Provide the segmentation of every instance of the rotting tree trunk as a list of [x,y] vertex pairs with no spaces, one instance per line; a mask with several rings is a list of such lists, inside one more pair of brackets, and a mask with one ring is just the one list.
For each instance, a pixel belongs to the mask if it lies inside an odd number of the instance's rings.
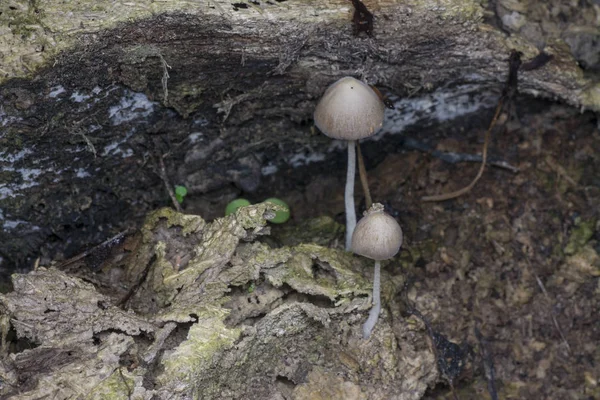
[[412,2],[366,1],[375,16],[374,37],[353,37],[351,23],[353,9],[350,1],[277,1],[232,3],[219,0],[203,2],[169,1],[148,3],[83,1],[74,6],[55,1],[39,2],[11,0],[0,5],[0,70],[4,77],[0,92],[0,262],[5,268],[30,267],[38,256],[43,266],[53,257],[69,257],[89,243],[98,243],[142,217],[149,210],[168,202],[160,176],[158,157],[164,157],[170,183],[185,185],[191,195],[211,193],[223,197],[231,196],[233,185],[248,193],[256,189],[267,172],[329,157],[330,140],[310,133],[313,105],[328,84],[343,75],[354,75],[382,88],[393,99],[412,97],[430,106],[420,109],[410,100],[402,100],[388,117],[384,131],[399,130],[404,126],[449,117],[436,108],[450,107],[455,115],[493,106],[505,73],[509,49],[522,50],[525,59],[535,56],[542,41],[554,60],[542,69],[521,74],[521,92],[561,100],[578,107],[600,109],[598,84],[585,77],[564,40],[571,43],[577,56],[592,69],[598,67],[591,46],[597,6],[573,7],[553,3],[541,6],[492,1],[486,10],[475,0],[416,1]]

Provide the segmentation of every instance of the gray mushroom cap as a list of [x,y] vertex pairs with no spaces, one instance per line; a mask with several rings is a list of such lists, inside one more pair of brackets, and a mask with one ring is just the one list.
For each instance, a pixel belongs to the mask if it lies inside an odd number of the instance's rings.
[[403,234],[401,228],[395,219],[383,211],[384,207],[379,203],[374,203],[361,220],[357,224],[352,237],[352,252],[374,260],[383,260],[391,258],[398,253],[403,241]]
[[334,139],[347,140],[357,140],[371,136],[382,126],[385,108],[382,101],[372,88],[363,82],[351,77],[344,77],[330,85],[319,102],[314,113],[314,120],[316,125],[322,133]]

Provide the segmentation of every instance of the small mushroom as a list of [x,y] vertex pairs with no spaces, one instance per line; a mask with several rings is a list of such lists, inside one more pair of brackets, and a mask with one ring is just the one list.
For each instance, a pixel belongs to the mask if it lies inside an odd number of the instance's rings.
[[346,250],[350,250],[353,231],[356,225],[356,216],[354,202],[354,188],[356,164],[356,141],[373,135],[382,126],[385,106],[379,96],[374,92],[370,86],[352,77],[344,77],[330,85],[319,102],[314,113],[315,124],[323,134],[331,138],[348,141],[348,164],[345,193],[346,229]]
[[352,249],[354,253],[375,260],[375,264],[373,290],[373,305],[369,313],[369,317],[363,326],[363,338],[368,339],[377,321],[381,309],[380,290],[380,261],[391,258],[397,254],[402,244],[403,236],[401,228],[396,220],[385,212],[382,204],[378,203],[374,203],[371,208],[364,213],[364,217],[357,224],[352,237]]

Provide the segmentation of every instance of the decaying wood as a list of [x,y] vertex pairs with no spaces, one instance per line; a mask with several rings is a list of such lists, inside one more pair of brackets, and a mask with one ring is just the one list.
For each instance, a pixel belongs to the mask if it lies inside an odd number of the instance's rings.
[[[252,239],[265,230],[266,219],[274,216],[272,205],[263,204],[244,208],[234,214],[207,224],[198,216],[185,215],[164,209],[149,215],[140,233],[144,238],[128,258],[106,266],[95,278],[114,282],[100,288],[54,268],[41,268],[28,274],[13,275],[14,292],[0,296],[0,314],[7,318],[19,339],[28,343],[30,348],[16,353],[3,348],[0,394],[15,399],[50,397],[57,399],[83,397],[95,399],[126,398],[279,399],[283,398],[314,399],[328,392],[327,398],[362,399],[418,399],[437,378],[434,359],[419,343],[426,338],[423,332],[411,332],[411,326],[404,320],[383,318],[369,342],[361,338],[361,320],[370,307],[368,281],[361,275],[368,262],[343,251],[310,244],[274,249]],[[384,273],[386,289],[399,284]],[[124,303],[118,300],[129,287],[128,300]],[[189,255],[188,263],[178,267],[178,260]]]

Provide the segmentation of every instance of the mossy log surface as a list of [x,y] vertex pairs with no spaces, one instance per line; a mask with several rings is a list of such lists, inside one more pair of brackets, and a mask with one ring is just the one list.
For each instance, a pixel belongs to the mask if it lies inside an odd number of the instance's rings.
[[[22,349],[2,347],[0,395],[14,399],[55,398],[122,399],[285,399],[418,399],[438,378],[434,357],[427,346],[426,334],[414,320],[393,317],[385,310],[373,336],[368,341],[361,338],[361,323],[370,305],[370,283],[363,278],[371,263],[342,250],[307,244],[273,249],[256,239],[270,231],[265,222],[276,214],[271,204],[244,207],[236,213],[208,224],[199,216],[178,214],[166,208],[150,214],[140,231],[131,237],[124,257],[105,261],[101,272],[93,274],[71,265],[68,271],[54,268],[13,275],[14,291],[0,297],[0,310],[2,317],[2,342],[7,344],[8,326],[21,341]],[[383,300],[390,303],[403,282],[384,273]]]

